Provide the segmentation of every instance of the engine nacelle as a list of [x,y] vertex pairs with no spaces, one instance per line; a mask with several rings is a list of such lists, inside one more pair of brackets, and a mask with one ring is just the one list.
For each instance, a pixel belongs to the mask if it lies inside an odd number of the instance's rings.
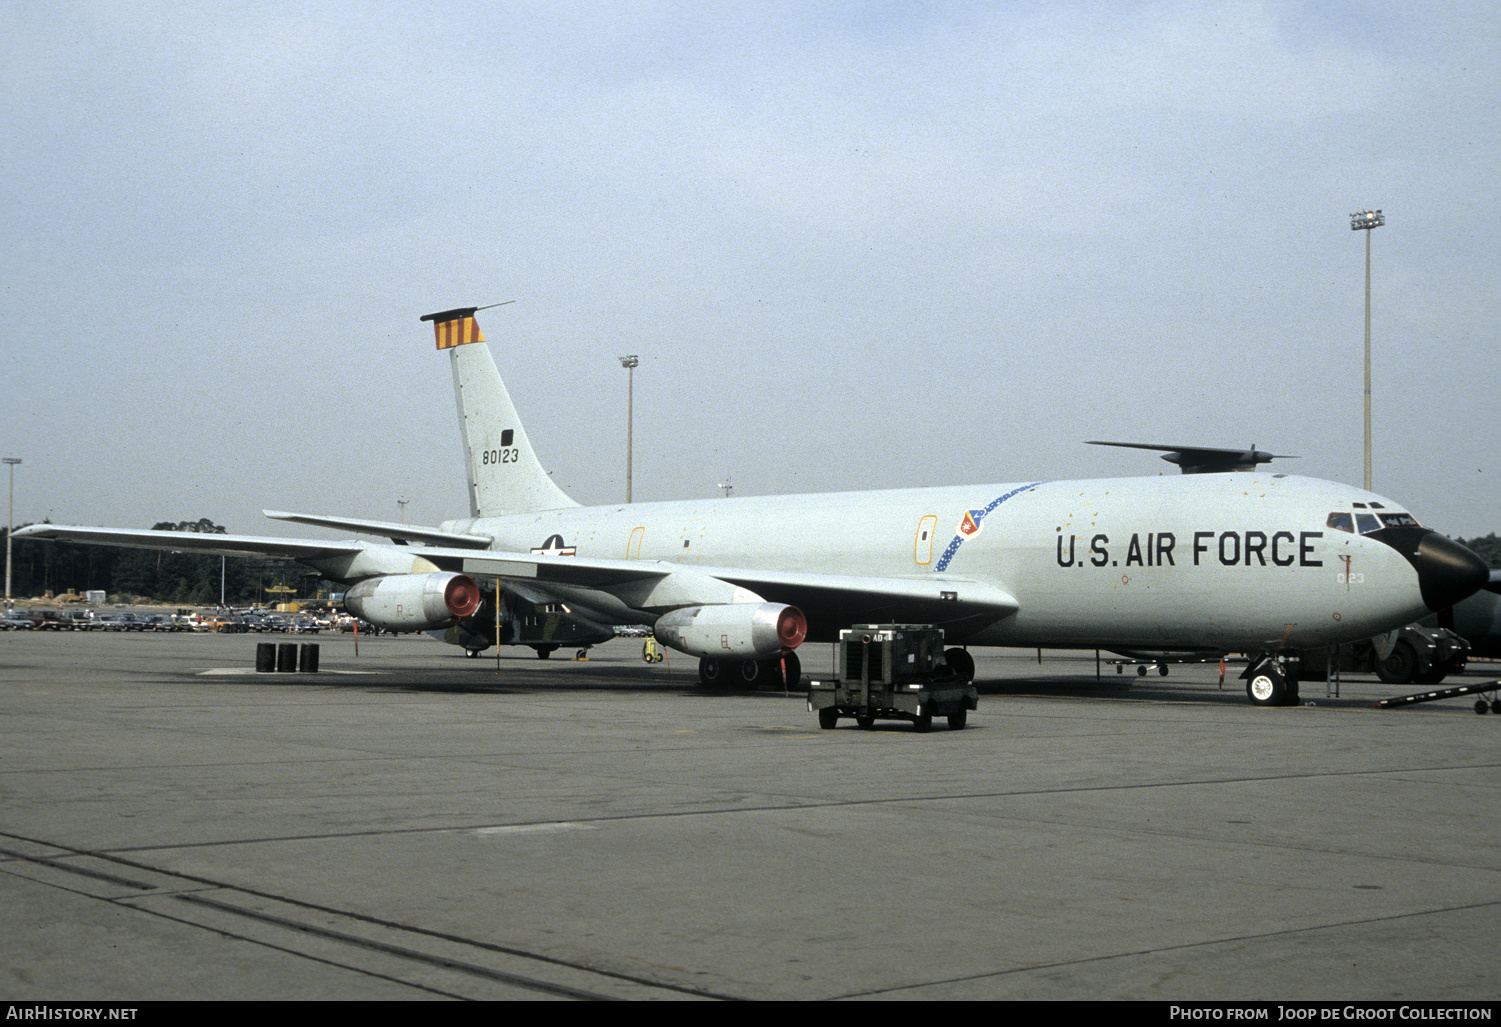
[[467,575],[449,572],[433,572],[424,574],[389,575],[360,582],[346,590],[344,604],[351,613],[383,629],[395,631],[419,631],[440,628],[473,615],[481,605],[482,595],[478,584]]
[[806,617],[795,607],[772,603],[735,603],[731,604],[682,608],[663,615],[654,625],[654,635],[658,641],[680,651],[699,657],[731,657],[747,659],[764,659],[795,648],[805,639],[807,632]]

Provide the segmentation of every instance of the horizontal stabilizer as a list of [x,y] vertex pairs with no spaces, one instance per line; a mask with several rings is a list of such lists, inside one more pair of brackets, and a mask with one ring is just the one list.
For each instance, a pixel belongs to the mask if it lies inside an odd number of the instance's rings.
[[292,513],[281,511],[263,510],[263,514],[269,518],[290,522],[357,532],[363,534],[390,538],[394,543],[401,544],[416,541],[442,546],[483,549],[491,545],[492,537],[462,533],[446,532],[436,528],[362,519]]
[[1163,452],[1162,459],[1178,465],[1183,474],[1216,473],[1235,471],[1253,471],[1260,464],[1267,463],[1274,459],[1291,459],[1297,456],[1274,454],[1258,450],[1254,447],[1247,449],[1173,446],[1107,441],[1089,440],[1087,444],[1139,449]]

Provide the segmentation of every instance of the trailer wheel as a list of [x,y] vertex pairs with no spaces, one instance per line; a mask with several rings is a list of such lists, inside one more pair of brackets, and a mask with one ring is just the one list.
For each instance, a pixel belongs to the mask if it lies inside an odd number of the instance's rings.
[[875,723],[875,717],[871,715],[857,714],[855,719],[858,727],[865,730],[872,729]]
[[1477,715],[1483,715],[1488,711],[1489,705],[1484,699],[1479,699],[1474,704],[1474,708]]
[[965,728],[967,721],[967,710],[961,709],[956,712],[948,715],[948,723],[951,730],[961,730]]
[[1412,682],[1418,668],[1418,658],[1411,645],[1404,641],[1398,641],[1394,646],[1390,655],[1385,659],[1376,661],[1376,672],[1379,680],[1387,684],[1406,684]]
[[839,717],[839,713],[837,707],[825,707],[818,710],[818,719],[820,728],[827,730],[835,729]]
[[974,659],[966,650],[955,647],[945,650],[944,654],[945,662],[955,676],[965,681],[970,681],[974,680],[975,668]]

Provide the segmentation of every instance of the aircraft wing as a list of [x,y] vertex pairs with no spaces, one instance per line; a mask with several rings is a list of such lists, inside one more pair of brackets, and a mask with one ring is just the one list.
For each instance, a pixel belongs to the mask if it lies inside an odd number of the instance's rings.
[[674,564],[661,561],[603,559],[493,551],[481,552],[427,547],[416,551],[439,566],[480,577],[497,578],[520,585],[531,594],[551,594],[567,602],[579,602],[580,590],[596,590],[610,594],[632,608],[654,612],[682,607],[744,601],[738,590],[749,590],[767,601],[796,606],[808,616],[810,631],[831,632],[854,623],[931,623],[971,629],[1015,614],[1021,604],[1007,591],[984,581],[940,573],[884,577]]
[[14,531],[16,539],[65,540],[110,545],[235,556],[276,556],[294,559],[317,559],[332,556],[357,554],[369,547],[357,542],[336,542],[182,531],[141,530],[61,525],[38,523]]
[[[854,623],[929,623],[971,630],[1015,614],[1020,604],[1010,593],[988,582],[941,573],[884,577],[683,565],[660,561],[588,558],[475,549],[469,536],[463,546],[420,546],[398,549],[374,542],[305,540],[224,534],[57,525],[42,523],[16,530],[15,538],[57,540],[236,556],[277,556],[323,565],[338,577],[350,576],[331,569],[346,568],[372,550],[404,554],[398,564],[364,564],[358,577],[407,572],[410,560],[419,559],[424,565],[507,582],[525,595],[587,605],[590,593],[603,593],[633,610],[655,614],[682,607],[745,602],[747,590],[765,600],[799,607],[809,619],[809,627],[823,636]],[[354,528],[354,523],[335,518],[306,518],[294,514],[287,518]],[[379,522],[355,522],[370,527]]]

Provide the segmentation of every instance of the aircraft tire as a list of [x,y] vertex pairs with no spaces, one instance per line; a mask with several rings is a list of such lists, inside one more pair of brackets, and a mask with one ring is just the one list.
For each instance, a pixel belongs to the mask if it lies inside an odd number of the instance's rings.
[[945,660],[948,666],[953,672],[955,676],[965,681],[973,681],[975,672],[975,666],[973,658],[966,650],[955,647],[946,650],[944,654]]
[[1379,680],[1387,684],[1405,684],[1413,682],[1418,668],[1418,658],[1410,644],[1404,641],[1398,641],[1387,658],[1376,662],[1376,672]]
[[543,660],[548,659],[557,646],[536,646],[535,650],[538,658]]
[[1253,705],[1262,706],[1279,706],[1285,704],[1288,693],[1287,683],[1279,671],[1269,665],[1257,671],[1248,678],[1246,687],[1248,698]]
[[964,729],[967,723],[967,710],[962,709],[954,713],[948,714],[948,725],[951,730],[960,730]]
[[699,677],[701,685],[712,688],[722,687],[727,683],[725,662],[718,658],[705,657],[700,659],[699,668]]
[[479,654],[479,650],[475,649],[466,649],[465,652],[466,657],[472,659],[477,658]]
[[825,707],[818,710],[818,719],[820,728],[826,730],[831,730],[836,727],[839,716],[837,707]]
[[770,675],[770,671],[766,661],[747,660],[739,662],[738,671],[739,682],[745,686],[754,688],[765,681]]

